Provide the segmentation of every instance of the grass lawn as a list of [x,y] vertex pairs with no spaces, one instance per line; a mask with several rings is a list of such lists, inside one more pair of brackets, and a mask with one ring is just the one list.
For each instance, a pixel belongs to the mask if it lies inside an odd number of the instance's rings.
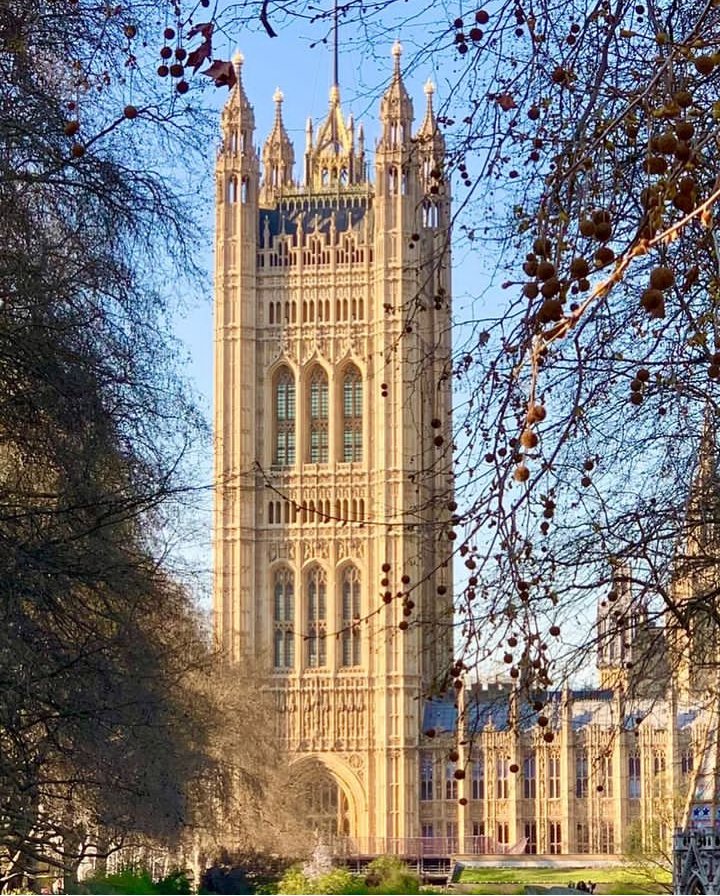
[[604,894],[657,894],[670,892],[670,874],[663,876],[658,872],[658,881],[649,880],[648,876],[630,866],[624,866],[605,868],[576,868],[572,869],[503,867],[485,868],[466,868],[463,872],[460,881],[462,891],[466,893],[487,894],[523,894],[526,885],[550,886],[555,885],[567,886],[580,880],[591,880],[597,884],[595,892],[596,896]]

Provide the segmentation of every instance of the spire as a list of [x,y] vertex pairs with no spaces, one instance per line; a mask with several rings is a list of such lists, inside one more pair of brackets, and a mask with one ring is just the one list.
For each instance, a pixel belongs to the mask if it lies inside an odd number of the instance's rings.
[[275,116],[273,129],[265,142],[262,155],[263,167],[263,189],[266,194],[280,189],[292,183],[292,171],[294,163],[294,150],[284,125],[282,115],[283,94],[278,87],[272,97],[275,104]]
[[705,409],[703,425],[699,449],[697,476],[701,477],[707,482],[715,483],[717,479],[717,437],[714,407],[708,402]]
[[242,80],[242,67],[245,59],[240,51],[236,51],[232,58],[232,63],[235,69],[236,77],[236,83],[229,95],[222,113],[222,119],[223,125],[228,118],[240,117],[247,126],[249,130],[253,131],[255,127],[254,110],[247,97]]
[[416,135],[417,139],[423,147],[428,147],[433,150],[435,155],[440,156],[444,154],[445,146],[444,140],[439,130],[433,107],[433,96],[435,92],[435,86],[430,78],[424,86],[424,91],[426,98],[426,111],[421,125]]
[[381,148],[396,148],[409,143],[410,137],[410,128],[413,118],[413,110],[412,103],[402,80],[401,67],[402,46],[397,40],[392,48],[393,64],[393,74],[391,82],[382,99],[380,114],[383,131],[380,143]]
[[364,166],[361,153],[356,153],[354,137],[354,124],[351,117],[345,122],[340,103],[340,92],[337,84],[332,84],[329,94],[329,108],[327,116],[323,123],[318,127],[313,140],[312,122],[308,122],[306,133],[305,173],[306,183],[320,189],[360,183],[364,180]]
[[697,463],[690,490],[687,508],[687,528],[711,526],[709,530],[703,534],[703,543],[707,544],[712,537],[717,526],[720,526],[720,480],[718,476],[717,453],[717,434],[716,413],[712,404],[708,401],[705,410],[702,433],[700,439]]
[[254,112],[245,92],[241,75],[244,58],[238,50],[234,55],[232,61],[236,74],[236,82],[229,95],[221,114],[221,131],[223,139],[221,151],[229,157],[240,157],[244,163],[249,163],[249,168],[256,169],[257,158],[253,144],[253,137],[255,126]]

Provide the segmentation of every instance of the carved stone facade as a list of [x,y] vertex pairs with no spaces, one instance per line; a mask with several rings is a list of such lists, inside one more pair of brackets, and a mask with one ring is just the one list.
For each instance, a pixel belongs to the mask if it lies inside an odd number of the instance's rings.
[[308,123],[302,184],[293,180],[294,151],[282,121],[283,94],[275,92],[275,124],[259,159],[254,147],[254,115],[240,79],[242,58],[235,58],[239,78],[222,114],[222,141],[216,166],[216,201],[215,432],[216,494],[214,526],[216,635],[231,657],[240,663],[247,656],[264,670],[276,703],[278,732],[296,757],[298,774],[329,775],[339,791],[328,803],[338,815],[332,833],[393,843],[419,836],[418,744],[422,725],[422,695],[452,662],[452,570],[447,563],[451,489],[449,249],[449,198],[442,174],[444,149],[432,109],[432,85],[426,86],[427,112],[419,130],[412,132],[412,105],[400,75],[400,47],[396,44],[394,72],[382,104],[373,178],[368,177],[363,130],[342,114],[338,85],[331,87],[328,117],[316,130]]
[[[307,124],[303,183],[293,180],[294,151],[282,121],[282,93],[275,93],[276,117],[260,161],[254,147],[254,114],[239,77],[222,114],[222,140],[216,167],[215,445],[214,596],[216,635],[241,672],[245,658],[262,668],[275,699],[277,731],[295,757],[298,776],[307,775],[334,816],[331,830],[364,852],[503,852],[515,846],[527,852],[620,854],[631,836],[646,847],[668,836],[680,818],[672,798],[688,786],[700,752],[701,721],[693,701],[693,654],[717,662],[704,625],[696,626],[695,649],[654,628],[622,580],[611,603],[599,602],[598,629],[602,691],[544,694],[545,727],[510,689],[467,689],[464,729],[458,732],[455,699],[426,703],[423,695],[439,689],[452,662],[452,570],[447,557],[453,508],[450,409],[449,198],[443,178],[444,147],[433,116],[431,84],[422,126],[412,133],[412,105],[400,75],[400,47],[394,47],[395,71],[382,102],[372,181],[368,176],[363,130],[342,115],[338,85],[331,87],[329,115],[317,130]],[[703,578],[695,560],[713,550],[696,536],[676,577],[677,599],[687,599]],[[686,653],[678,689],[670,687],[666,648]],[[713,463],[703,456],[700,473],[716,487]],[[706,511],[692,500],[689,509],[704,526]]]

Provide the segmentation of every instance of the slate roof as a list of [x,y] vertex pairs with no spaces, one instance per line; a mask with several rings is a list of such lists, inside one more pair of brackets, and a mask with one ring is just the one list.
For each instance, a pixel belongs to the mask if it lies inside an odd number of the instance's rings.
[[353,205],[344,205],[341,201],[328,206],[320,201],[316,204],[306,200],[297,202],[302,207],[292,210],[283,208],[259,209],[259,246],[265,249],[264,242],[267,225],[271,238],[282,234],[296,234],[299,227],[306,235],[314,232],[329,233],[331,221],[334,217],[336,232],[342,232],[356,228],[368,212],[368,208],[365,204]]
[[[467,728],[469,733],[477,733],[489,727],[497,731],[509,731],[511,726],[510,709],[510,691],[506,688],[472,689],[466,701]],[[581,730],[593,724],[608,727],[618,724],[612,689],[580,689],[571,692],[571,711],[570,724],[573,730]],[[671,723],[670,717],[671,703],[664,700],[636,699],[626,706],[622,724],[624,730],[632,730],[640,724],[664,730]],[[425,701],[422,731],[433,729],[436,733],[456,732],[458,712],[454,695]],[[543,710],[549,721],[549,728],[557,730],[561,723],[563,691],[545,691],[537,696],[546,704]],[[536,725],[538,715],[527,696],[521,696],[517,703],[518,725],[520,731],[530,730]],[[681,730],[690,726],[699,714],[700,709],[683,707],[677,714],[674,724]]]

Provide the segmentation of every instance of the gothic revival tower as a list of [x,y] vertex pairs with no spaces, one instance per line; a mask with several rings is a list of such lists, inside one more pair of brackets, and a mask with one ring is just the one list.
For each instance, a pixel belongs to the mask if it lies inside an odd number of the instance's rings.
[[426,85],[427,109],[419,130],[412,134],[413,108],[400,73],[400,45],[395,44],[393,78],[382,100],[373,178],[369,178],[363,130],[342,114],[338,84],[331,86],[327,118],[316,128],[308,121],[301,184],[293,180],[294,151],[282,119],[283,95],[277,90],[275,124],[262,149],[262,170],[254,145],[254,117],[239,75],[222,115],[222,143],[217,160],[215,372],[215,616],[217,636],[235,662],[250,658],[264,670],[276,701],[278,728],[318,797],[318,826],[362,840],[370,851],[401,850],[403,839],[419,835],[418,745],[422,720],[422,695],[441,679],[452,656],[451,568],[448,562],[451,484],[450,376],[449,194],[443,180],[444,147],[432,108],[433,85]]
[[677,676],[680,689],[687,694],[696,694],[716,686],[718,665],[720,654],[717,641],[719,584],[717,569],[717,560],[720,547],[720,480],[717,467],[717,436],[713,410],[708,406],[698,452],[698,460],[687,503],[683,526],[677,545],[672,593],[675,610],[668,623],[678,661]]

